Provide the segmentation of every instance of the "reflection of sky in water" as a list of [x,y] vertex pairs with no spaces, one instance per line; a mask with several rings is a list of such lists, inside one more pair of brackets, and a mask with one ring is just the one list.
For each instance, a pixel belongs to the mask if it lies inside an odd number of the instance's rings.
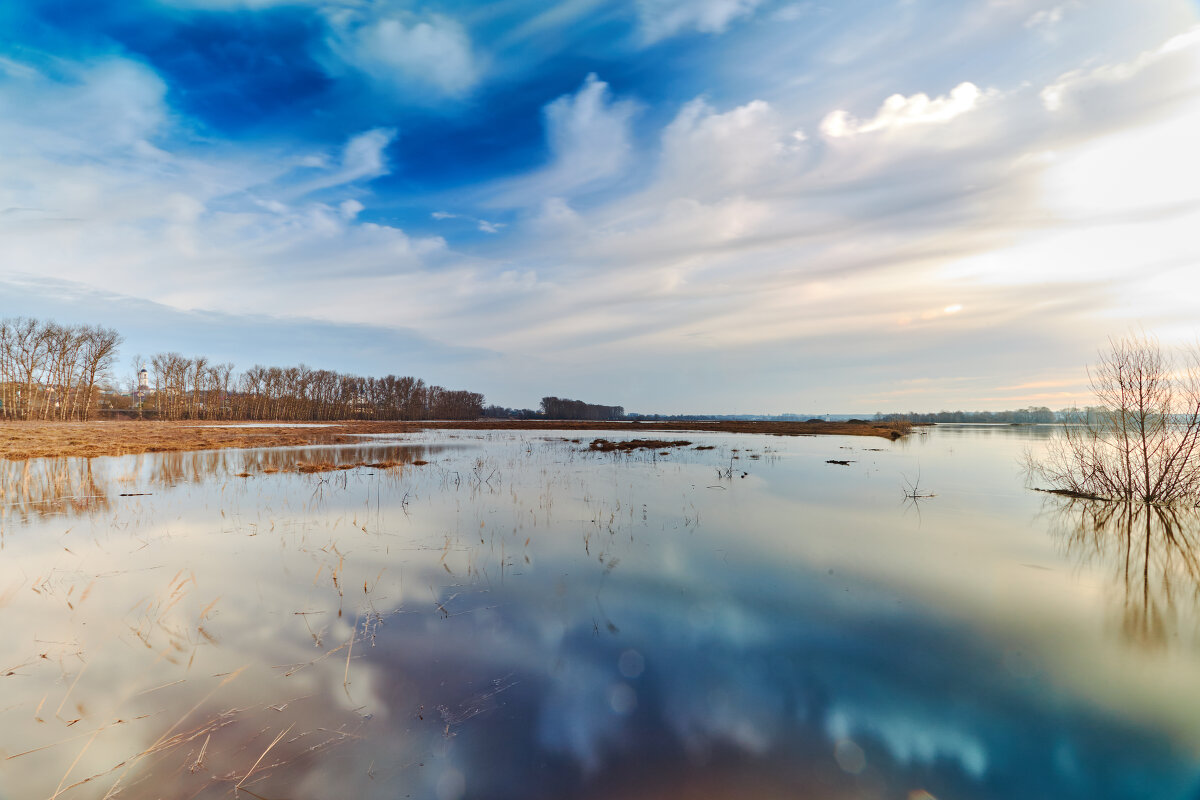
[[[1162,557],[1152,558],[1157,640],[1126,635],[1129,604],[1151,592],[1116,580],[1133,525],[1111,537],[1104,521],[1043,511],[1044,497],[1024,489],[1017,462],[1024,446],[1039,447],[1043,430],[944,428],[898,443],[869,439],[685,435],[716,449],[610,455],[582,452],[593,434],[460,434],[436,432],[348,447],[179,454],[25,464],[25,479],[5,472],[4,568],[0,575],[0,682],[0,798],[46,797],[72,784],[65,797],[102,797],[116,783],[127,797],[220,797],[241,785],[264,797],[621,797],[1194,798],[1200,785],[1194,581]],[[401,466],[297,475],[297,462],[401,462]],[[905,504],[902,488],[918,477],[936,498]],[[105,497],[102,503],[70,505],[63,493],[86,491]]]

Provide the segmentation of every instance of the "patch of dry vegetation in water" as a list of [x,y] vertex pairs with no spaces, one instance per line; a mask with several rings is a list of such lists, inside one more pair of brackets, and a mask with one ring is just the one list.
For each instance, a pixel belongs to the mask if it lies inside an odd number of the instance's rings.
[[608,430],[627,428],[632,432],[688,431],[693,432],[748,433],[785,436],[804,435],[860,435],[897,439],[909,432],[912,424],[905,422],[694,422],[649,422],[635,423],[521,420],[482,420],[474,421],[390,422],[356,421],[330,424],[324,427],[210,427],[194,422],[129,421],[73,422],[5,422],[0,425],[0,458],[15,460],[52,457],[91,457],[157,452],[353,443],[357,434],[405,433],[431,429],[468,430]]
[[668,448],[689,446],[692,442],[684,440],[646,440],[640,439],[621,441],[612,441],[598,437],[590,443],[588,450],[603,452],[629,452],[640,449],[662,451]]
[[304,474],[328,472],[352,469],[360,465],[353,463],[313,462],[304,462],[297,465],[297,471]]

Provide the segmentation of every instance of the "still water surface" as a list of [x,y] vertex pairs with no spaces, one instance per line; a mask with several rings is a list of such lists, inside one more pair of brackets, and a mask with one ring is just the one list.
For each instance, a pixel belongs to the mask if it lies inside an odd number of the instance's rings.
[[[1197,518],[1074,504],[1027,488],[1018,462],[1052,435],[1046,428],[945,426],[895,443],[870,438],[671,434],[691,445],[629,454],[589,452],[580,432],[429,433],[366,439],[358,446],[177,453],[83,460],[0,462],[0,798],[330,798],[901,798],[1200,798]],[[398,465],[301,475],[296,465],[320,461]],[[907,501],[912,486],[934,497]]]

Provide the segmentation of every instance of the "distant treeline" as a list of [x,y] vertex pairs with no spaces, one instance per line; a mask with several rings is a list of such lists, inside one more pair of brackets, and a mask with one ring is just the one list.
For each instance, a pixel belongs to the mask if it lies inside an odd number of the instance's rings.
[[541,402],[541,416],[546,419],[557,420],[592,420],[596,421],[619,420],[626,418],[624,408],[620,406],[610,406],[591,404],[582,401],[552,397],[542,397]]
[[774,415],[734,414],[679,414],[671,415],[630,413],[626,417],[631,420],[644,421],[681,421],[685,422],[704,421],[763,421],[796,422],[809,420],[813,415],[794,414],[790,413]]
[[162,419],[257,420],[328,420],[365,418],[386,420],[475,419],[482,414],[484,397],[476,392],[446,389],[413,377],[363,377],[299,366],[281,368],[257,366],[238,374],[230,363],[212,363],[205,357],[188,358],[172,352],[156,354],[148,362],[136,358],[135,368],[145,368],[148,385],[123,394],[113,387],[111,373],[122,338],[118,331],[96,326],[70,326],[30,318],[0,319],[0,420],[88,420],[103,404],[107,410]]
[[878,420],[904,420],[915,423],[987,423],[1014,424],[1053,423],[1060,420],[1067,411],[1057,413],[1046,407],[1029,407],[1022,409],[996,412],[982,411],[943,411],[931,413],[914,412],[885,414],[879,412],[874,416]]
[[496,419],[527,420],[540,419],[544,418],[540,411],[526,408],[522,409],[503,407],[496,405],[489,405],[483,409],[482,414],[483,418]]

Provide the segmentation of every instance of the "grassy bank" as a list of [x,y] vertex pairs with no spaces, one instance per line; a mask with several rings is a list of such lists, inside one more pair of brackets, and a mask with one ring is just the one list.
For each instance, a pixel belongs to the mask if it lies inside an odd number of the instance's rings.
[[378,422],[356,421],[309,428],[269,427],[206,427],[204,422],[12,422],[0,424],[0,458],[15,460],[44,457],[88,457],[170,451],[349,443],[353,434],[407,432],[431,429],[475,430],[627,430],[637,435],[654,431],[750,433],[773,435],[859,435],[897,439],[911,429],[905,422],[721,422],[711,423],[681,422],[633,423],[608,422],[481,420],[464,422]]

